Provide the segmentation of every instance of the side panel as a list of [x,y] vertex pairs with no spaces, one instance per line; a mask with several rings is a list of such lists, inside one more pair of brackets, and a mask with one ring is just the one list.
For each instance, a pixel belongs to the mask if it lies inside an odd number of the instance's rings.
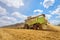
[[34,19],[31,19],[26,22],[28,25],[32,25],[37,22],[37,18],[32,18]]
[[37,21],[39,22],[37,23],[42,23],[40,24],[46,23],[45,20],[45,18],[43,17],[38,17]]
[[36,24],[34,23],[46,24],[46,21],[44,17],[35,17],[37,18],[30,19],[26,21],[26,24],[31,25]]

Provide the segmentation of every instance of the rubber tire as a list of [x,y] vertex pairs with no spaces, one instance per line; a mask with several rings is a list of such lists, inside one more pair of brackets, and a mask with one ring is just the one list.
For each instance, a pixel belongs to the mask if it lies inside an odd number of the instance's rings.
[[33,26],[34,31],[35,30],[38,30],[39,27],[39,30],[42,30],[42,25],[39,23],[35,23]]

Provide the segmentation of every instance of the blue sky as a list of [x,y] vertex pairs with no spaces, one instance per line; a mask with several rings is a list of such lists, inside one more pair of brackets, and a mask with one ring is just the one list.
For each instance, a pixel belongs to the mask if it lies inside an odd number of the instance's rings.
[[10,25],[13,24],[17,23],[24,22],[25,19],[29,16],[35,16],[41,14],[45,14],[47,19],[50,23],[55,25],[60,23],[60,0],[0,0],[0,26]]

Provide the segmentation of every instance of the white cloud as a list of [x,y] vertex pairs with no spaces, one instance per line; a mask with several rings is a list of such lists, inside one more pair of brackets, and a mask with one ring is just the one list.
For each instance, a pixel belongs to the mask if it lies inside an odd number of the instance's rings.
[[6,9],[0,6],[0,15],[6,15],[7,13]]
[[[9,16],[5,14],[8,14],[8,13],[5,8],[0,7],[0,15],[2,16],[0,17],[0,26],[11,25],[11,24],[20,23],[20,22],[24,22],[24,21],[27,17],[26,15],[24,15],[18,12],[14,12]],[[16,18],[16,17],[18,17]],[[17,18],[19,18],[17,19]],[[19,19],[19,20],[18,20]]]
[[27,19],[27,16],[21,13],[17,12],[13,12],[11,15],[14,17],[18,18],[20,20],[18,21],[16,22],[18,23],[24,22],[24,20]]
[[16,12],[13,12],[12,15],[12,16],[20,18],[21,16],[20,17],[20,13]]
[[0,19],[0,20],[9,21],[15,21],[17,20],[13,17],[6,16],[2,16]]
[[7,22],[7,21],[0,20],[0,26],[4,26],[12,24],[11,22]]
[[54,10],[51,14],[55,14],[60,15],[60,7],[58,7],[58,8]]
[[14,24],[11,22],[16,22],[17,21],[16,18],[12,17],[10,17],[7,15],[8,13],[5,8],[4,8],[0,6],[0,26],[9,25],[10,24]]
[[57,16],[55,17],[59,19],[60,19],[60,15],[59,15]]
[[0,26],[10,25],[16,23],[17,19],[13,17],[6,16],[2,16],[1,18],[0,16]]
[[15,17],[3,16],[1,17],[0,18],[0,26],[12,25],[12,24],[24,22],[24,19],[26,18],[20,18],[20,20],[17,20]]
[[60,21],[58,20],[50,20],[50,23],[56,25],[60,24]]
[[22,19],[26,19],[27,17],[27,16],[22,14],[18,12],[14,12],[13,11],[12,16]]
[[23,0],[0,0],[0,1],[4,3],[8,6],[10,7],[19,8],[20,6],[24,6]]
[[44,10],[37,9],[32,12],[35,12],[42,13],[43,11]]
[[46,18],[48,19],[51,19],[52,15],[46,14]]
[[44,0],[43,5],[45,8],[48,8],[54,4],[55,0]]
[[60,6],[58,5],[56,9],[50,12],[52,16],[53,15],[58,15],[54,17],[55,19],[54,20],[50,20],[50,24],[51,23],[55,25],[59,24],[60,22]]
[[34,17],[42,14],[43,10],[37,9],[33,11],[35,13],[31,16]]

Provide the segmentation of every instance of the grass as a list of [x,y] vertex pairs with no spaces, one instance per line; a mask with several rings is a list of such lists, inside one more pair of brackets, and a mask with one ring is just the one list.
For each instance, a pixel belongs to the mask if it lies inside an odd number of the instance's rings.
[[49,31],[37,30],[32,30],[28,29],[30,30],[24,29],[14,29],[4,28],[0,28],[0,40],[60,40],[60,32]]

